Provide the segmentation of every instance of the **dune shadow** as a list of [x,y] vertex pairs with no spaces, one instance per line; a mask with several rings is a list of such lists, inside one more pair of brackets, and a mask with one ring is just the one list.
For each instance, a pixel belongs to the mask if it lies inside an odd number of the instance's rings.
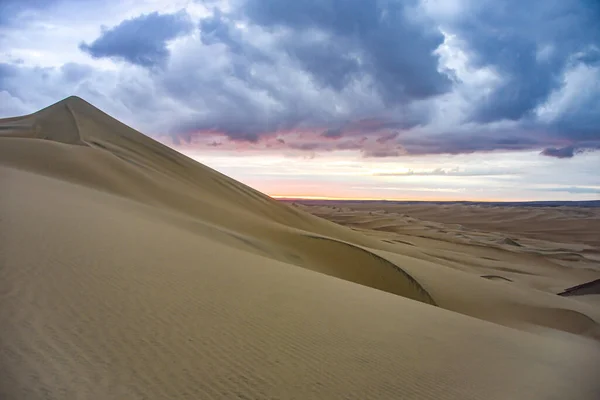
[[[327,273],[343,279],[368,286],[432,305],[437,305],[430,293],[414,278],[401,268],[392,262],[368,250],[356,245],[339,240],[327,237],[308,234],[303,235],[303,237],[311,240],[328,242],[333,246],[337,246],[344,247],[348,250],[358,253],[362,256],[367,256],[376,263],[372,268],[368,268],[361,266],[360,271],[354,270],[340,266],[335,267],[335,274]],[[396,282],[397,286],[394,282],[382,280],[382,275],[376,268],[381,267],[395,272],[401,280]],[[359,260],[358,255],[353,260]],[[406,289],[402,289],[401,286],[406,286]],[[366,279],[360,279],[364,275]],[[333,247],[328,250],[335,249]]]

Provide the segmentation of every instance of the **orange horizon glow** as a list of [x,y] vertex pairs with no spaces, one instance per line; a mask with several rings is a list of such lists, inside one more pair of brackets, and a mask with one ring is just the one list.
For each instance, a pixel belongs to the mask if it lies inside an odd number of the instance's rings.
[[292,196],[288,195],[274,195],[266,194],[270,197],[277,200],[312,200],[335,201],[412,201],[426,202],[430,201],[441,202],[530,202],[543,201],[541,200],[511,199],[510,200],[504,199],[467,199],[445,198],[425,198],[421,197],[399,198],[364,197],[341,197],[323,196],[301,195],[296,195]]

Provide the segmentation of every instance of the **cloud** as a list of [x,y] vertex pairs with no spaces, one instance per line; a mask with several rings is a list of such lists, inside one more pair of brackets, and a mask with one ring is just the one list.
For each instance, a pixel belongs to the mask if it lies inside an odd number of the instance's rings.
[[336,144],[335,146],[335,150],[359,150],[363,148],[363,143],[360,142],[362,141],[350,140],[346,140],[348,141],[343,141]]
[[360,63],[355,56],[347,52],[348,50],[344,45],[344,40],[336,40],[331,38],[325,39],[308,35],[293,33],[280,43],[282,50],[286,52],[291,58],[297,61],[301,68],[310,73],[319,86],[329,88],[337,91],[341,91],[350,84],[357,74],[362,73]]
[[322,136],[326,138],[331,138],[336,139],[342,137],[342,130],[339,128],[331,128],[333,129],[329,129],[323,132],[321,135]]
[[[600,52],[598,44],[598,3],[581,0],[559,1],[502,2],[459,0],[451,1],[384,1],[330,0],[295,2],[271,0],[232,0],[220,3],[194,3],[187,11],[173,12],[177,6],[148,2],[124,16],[107,12],[119,9],[116,2],[107,1],[94,20],[77,21],[61,36],[82,30],[81,47],[72,57],[56,57],[45,63],[43,57],[63,39],[54,29],[40,28],[49,41],[33,44],[12,39],[27,35],[29,27],[9,26],[0,45],[18,43],[3,60],[25,59],[22,63],[0,63],[1,114],[6,115],[19,109],[30,112],[75,93],[149,134],[171,135],[173,142],[188,147],[220,142],[219,151],[231,148],[279,152],[323,152],[350,151],[372,157],[530,151],[554,158],[570,158],[600,148]],[[19,16],[46,22],[39,11],[61,10],[64,19],[70,0],[20,2],[4,1],[0,10],[19,7]],[[98,37],[96,29],[104,23],[110,25]],[[155,13],[151,6],[163,8]]]
[[397,157],[401,155],[402,151],[398,149],[391,148],[377,148],[373,149],[367,149],[363,150],[364,157],[371,158]]
[[139,16],[122,22],[117,26],[110,28],[103,27],[101,35],[89,45],[83,41],[80,45],[80,49],[95,58],[102,58],[107,57],[121,59],[133,64],[145,67],[163,66],[170,54],[166,44],[177,37],[188,33],[193,29],[193,25],[188,15],[184,10],[173,14],[160,14],[156,12]]
[[43,67],[15,64],[0,63],[0,93],[2,97],[0,104],[0,118],[26,114],[37,111],[69,96],[75,95],[83,98],[119,120],[149,135],[161,134],[168,130],[174,116],[177,118],[178,112],[185,111],[181,106],[168,98],[154,86],[151,72],[131,66],[116,71],[105,71],[85,64],[69,63],[56,67]]
[[533,189],[537,191],[552,192],[562,192],[574,194],[595,194],[600,195],[600,188],[582,187],[571,186],[569,187],[561,187],[541,188]]
[[69,82],[74,83],[79,82],[90,76],[93,72],[93,68],[89,66],[70,62],[63,65],[60,68],[65,80]]
[[400,134],[399,132],[392,132],[388,134],[381,136],[376,139],[377,143],[382,144],[386,143],[393,140],[397,138]]
[[434,52],[443,41],[443,35],[427,19],[413,14],[417,1],[393,2],[382,2],[355,0],[335,0],[296,2],[291,3],[284,0],[247,0],[241,8],[241,13],[253,23],[271,29],[283,29],[290,33],[280,43],[320,85],[340,91],[356,79],[367,78],[374,89],[388,105],[407,102],[416,99],[425,99],[445,93],[451,89],[451,80],[438,70],[438,57]]
[[572,158],[575,154],[575,148],[572,146],[565,146],[567,147],[559,148],[547,148],[543,150],[541,154],[552,157],[561,158]]
[[[554,92],[546,102],[537,110],[538,122],[548,133],[551,137],[562,140],[563,144],[555,147],[573,147],[580,150],[600,148],[600,111],[600,66],[591,66],[583,64],[578,64],[565,72],[561,89]],[[581,151],[575,151],[576,155]]]
[[522,151],[540,148],[542,142],[536,137],[527,137],[521,132],[515,132],[499,130],[499,132],[490,131],[489,129],[483,129],[479,132],[473,132],[467,129],[466,131],[460,130],[453,132],[446,132],[442,134],[426,135],[416,133],[399,138],[398,141],[404,148],[407,154],[415,155],[438,154],[468,154],[481,152],[504,151]]
[[514,175],[516,171],[494,169],[482,170],[462,170],[458,167],[456,167],[451,169],[437,168],[433,170],[425,171],[415,171],[411,169],[403,172],[384,172],[372,174],[375,176],[450,176],[464,177],[487,176],[495,176]]
[[19,22],[27,11],[35,10],[46,9],[59,1],[60,0],[2,0],[0,3],[0,26],[14,25]]
[[464,44],[464,49],[470,57],[470,63],[478,67],[492,68],[500,77],[501,81],[483,101],[474,105],[471,116],[473,120],[484,123],[506,119],[515,121],[532,117],[536,108],[545,102],[554,91],[561,88],[563,74],[571,64],[579,62],[588,63],[597,59],[598,38],[600,34],[600,3],[594,0],[576,0],[567,2],[558,0],[535,0],[524,2],[516,0],[501,1],[486,0],[478,2],[469,2],[464,11],[444,24],[444,29],[460,38]]
[[[12,99],[18,99],[20,104],[23,105],[35,100],[36,104],[35,109],[24,109],[22,113],[27,113],[35,111],[39,108],[45,107],[62,98],[62,94],[67,92],[61,90],[61,85],[67,87],[78,84],[78,79],[83,79],[85,74],[85,67],[73,63],[67,64],[60,68],[44,67],[29,67],[16,64],[0,63],[0,92],[7,93]],[[3,101],[0,105],[0,113],[4,116],[12,116],[5,111],[5,107],[12,108],[10,103]]]
[[[203,44],[210,46],[220,46],[219,61],[225,65],[204,87],[205,97],[218,92],[220,106],[208,120],[195,119],[178,127],[175,131],[220,131],[233,140],[243,139],[246,132],[261,137],[278,133],[284,136],[295,131],[320,131],[323,140],[366,135],[377,138],[378,144],[393,143],[401,148],[376,149],[371,145],[362,148],[364,156],[397,156],[405,154],[454,154],[497,151],[517,151],[569,146],[595,148],[593,131],[585,139],[581,133],[583,122],[597,118],[597,113],[586,118],[572,118],[573,110],[560,110],[552,121],[536,119],[535,111],[565,85],[563,76],[569,64],[569,57],[578,47],[565,45],[562,53],[553,53],[555,37],[547,27],[530,40],[543,44],[515,50],[515,54],[524,54],[547,62],[555,57],[564,68],[552,69],[553,74],[539,75],[546,87],[525,110],[490,118],[482,117],[489,101],[490,111],[527,103],[526,95],[537,93],[517,80],[536,81],[529,75],[525,75],[507,49],[501,57],[478,41],[487,40],[490,45],[513,45],[511,41],[496,37],[492,32],[499,32],[511,15],[501,8],[496,16],[477,6],[465,13],[456,13],[448,26],[460,36],[470,57],[468,62],[478,68],[489,67],[497,70],[501,79],[496,87],[480,101],[468,93],[473,99],[467,106],[467,123],[462,126],[428,127],[437,99],[452,90],[458,90],[462,84],[440,71],[439,58],[434,52],[444,38],[419,11],[415,1],[401,4],[352,1],[342,3],[336,0],[292,4],[274,0],[259,1],[249,0],[228,14],[218,11],[200,22]],[[510,22],[517,46],[527,34],[529,26],[517,18]],[[402,40],[408,31],[425,52],[402,53],[406,40]],[[513,93],[518,101],[505,100],[501,92],[515,85],[525,89]],[[425,82],[438,82],[431,91],[420,91],[410,86]],[[340,150],[331,144],[311,145],[309,151]],[[497,128],[496,121],[515,120],[510,128]],[[586,49],[576,60],[590,60],[594,52]],[[202,82],[207,77],[191,78],[182,73],[179,80]],[[583,18],[579,5],[574,5],[574,19]],[[569,33],[577,23],[570,21],[564,28]],[[344,142],[347,147],[357,147],[356,143]],[[529,68],[538,69],[537,64],[529,64]],[[395,61],[405,63],[398,69]],[[307,147],[304,143],[294,149]]]
[[289,148],[296,150],[309,151],[313,151],[318,149],[321,147],[320,143],[301,143],[297,144],[292,142],[289,146]]

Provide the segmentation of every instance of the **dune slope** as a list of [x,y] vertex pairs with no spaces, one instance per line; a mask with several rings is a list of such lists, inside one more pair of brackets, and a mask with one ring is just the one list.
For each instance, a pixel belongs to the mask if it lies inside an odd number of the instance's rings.
[[479,278],[456,266],[450,250],[386,241],[337,225],[276,201],[174,151],[124,125],[79,98],[72,97],[32,115],[0,120],[0,399],[82,398],[89,399],[205,398],[210,399],[327,399],[402,398],[413,399],[598,398],[600,386],[593,378],[600,364],[598,337],[599,312],[590,304],[502,281]]

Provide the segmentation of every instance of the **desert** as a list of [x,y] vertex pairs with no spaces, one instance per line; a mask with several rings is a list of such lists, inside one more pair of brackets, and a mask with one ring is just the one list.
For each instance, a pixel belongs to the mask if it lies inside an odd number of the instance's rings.
[[33,114],[0,120],[0,398],[5,399],[411,399],[597,399],[600,392],[600,300],[597,285],[565,296],[567,289],[600,279],[599,207],[516,207],[455,204],[320,203],[280,202],[189,158],[127,126],[78,97],[70,97]]

